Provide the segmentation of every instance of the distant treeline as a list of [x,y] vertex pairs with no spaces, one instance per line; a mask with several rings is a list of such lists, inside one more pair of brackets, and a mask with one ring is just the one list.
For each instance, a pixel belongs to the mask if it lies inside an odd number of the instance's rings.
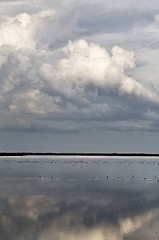
[[138,157],[136,156],[151,157],[159,157],[159,153],[155,154],[157,153],[60,153],[44,152],[0,152],[0,156],[30,156],[28,155],[36,156],[40,155],[51,156],[131,156]]

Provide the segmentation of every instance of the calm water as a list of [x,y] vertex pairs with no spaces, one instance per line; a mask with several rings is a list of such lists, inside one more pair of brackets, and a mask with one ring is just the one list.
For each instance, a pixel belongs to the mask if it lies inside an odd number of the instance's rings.
[[0,239],[5,240],[88,240],[159,240],[159,158],[126,158],[104,157],[100,158],[96,157],[36,157],[0,157]]

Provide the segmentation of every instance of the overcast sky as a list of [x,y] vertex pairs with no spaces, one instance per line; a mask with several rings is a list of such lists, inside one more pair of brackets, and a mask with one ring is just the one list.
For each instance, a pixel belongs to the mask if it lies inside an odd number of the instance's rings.
[[1,133],[0,142],[0,151],[60,151],[75,152],[79,151],[108,152],[158,152],[159,132],[159,13],[159,0],[148,1],[144,0],[114,0],[110,1],[106,0],[61,0],[38,0],[14,1],[10,0],[4,1],[0,0],[0,129]]

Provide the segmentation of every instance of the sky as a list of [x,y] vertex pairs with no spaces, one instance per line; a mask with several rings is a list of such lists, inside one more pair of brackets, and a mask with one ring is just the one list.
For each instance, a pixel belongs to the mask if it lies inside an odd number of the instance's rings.
[[125,1],[117,0],[83,0],[79,1],[75,0],[21,0],[14,1],[10,0],[4,1],[0,0],[0,152],[4,151],[81,152],[158,152],[159,132],[159,83],[158,79],[159,73],[159,2],[155,0],[148,1],[144,0],[129,0]]

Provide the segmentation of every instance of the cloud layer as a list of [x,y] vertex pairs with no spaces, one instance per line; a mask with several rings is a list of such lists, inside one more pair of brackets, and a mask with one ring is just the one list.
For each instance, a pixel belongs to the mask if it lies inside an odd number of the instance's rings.
[[[86,18],[87,5],[84,11],[83,5],[84,1],[77,5],[76,1],[64,2],[60,5],[56,1],[51,5],[47,0],[45,9],[41,1],[38,8],[33,4],[32,13],[30,7],[30,2],[26,3],[22,1],[20,6],[20,10],[16,12],[14,6],[20,4],[17,2],[2,2],[4,9],[9,12],[1,15],[0,23],[0,82],[1,86],[0,91],[0,113],[2,117],[0,125],[1,129],[32,129],[37,128],[41,129],[64,130],[76,130],[84,128],[97,127],[110,129],[115,128],[119,130],[124,129],[149,129],[153,131],[155,120],[158,116],[158,112],[159,98],[158,91],[154,89],[153,85],[139,78],[135,79],[132,75],[136,68],[135,63],[135,56],[133,52],[117,45],[106,48],[105,44],[98,43],[93,36],[94,42],[87,39],[93,34],[98,35],[95,24],[91,26],[87,26],[87,19],[82,23],[82,13]],[[158,14],[148,18],[145,12],[137,21],[141,21],[144,27],[148,22],[149,28],[153,26],[155,27],[158,21]],[[101,12],[101,8],[96,9],[97,1],[92,2],[92,11]],[[121,7],[118,17],[121,20],[123,16],[123,10]],[[106,11],[115,9],[114,5],[110,5]],[[103,24],[107,19],[100,18]],[[134,28],[135,23],[130,25],[129,28]],[[107,18],[111,21],[110,15],[106,14]],[[85,25],[86,31],[81,30]],[[87,28],[92,29],[90,34]],[[133,17],[129,20],[132,24]],[[104,33],[109,33],[107,28]],[[104,4],[101,0],[101,7]],[[8,9],[4,6],[11,6]],[[112,24],[112,29],[117,32],[114,28]],[[112,4],[117,4],[115,0]],[[66,11],[62,11],[65,7]],[[133,10],[134,14],[138,14]]]

